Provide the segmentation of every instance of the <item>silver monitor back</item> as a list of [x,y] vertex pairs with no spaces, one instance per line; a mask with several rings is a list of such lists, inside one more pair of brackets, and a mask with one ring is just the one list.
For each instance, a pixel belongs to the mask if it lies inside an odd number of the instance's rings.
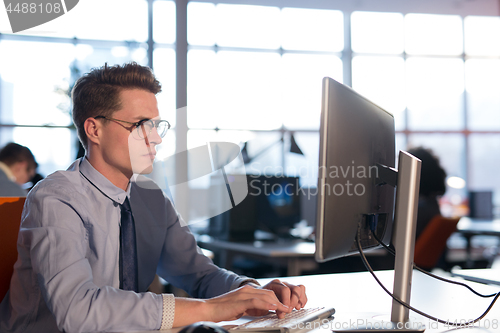
[[321,116],[317,214],[316,241],[316,260],[321,262],[357,253],[355,242],[358,224],[361,223],[361,242],[363,249],[370,250],[380,246],[369,232],[369,223],[374,223],[373,218],[378,219],[376,231],[378,236],[386,244],[390,243],[393,224],[395,193],[394,187],[383,183],[380,179],[381,165],[394,168],[395,164],[395,136],[394,119],[392,115],[346,86],[330,78],[324,78]]

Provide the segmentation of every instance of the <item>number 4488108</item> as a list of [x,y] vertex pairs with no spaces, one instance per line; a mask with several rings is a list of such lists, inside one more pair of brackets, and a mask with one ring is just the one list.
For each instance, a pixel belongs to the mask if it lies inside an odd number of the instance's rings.
[[40,4],[32,3],[17,3],[12,9],[12,3],[7,3],[6,10],[9,14],[13,12],[26,14],[27,13],[54,13],[59,14],[62,10],[60,3],[45,3],[45,7],[41,2]]

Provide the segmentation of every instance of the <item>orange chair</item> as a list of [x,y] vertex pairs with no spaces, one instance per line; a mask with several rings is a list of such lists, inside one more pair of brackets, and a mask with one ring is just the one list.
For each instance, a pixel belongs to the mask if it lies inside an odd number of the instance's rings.
[[425,228],[415,243],[414,262],[416,265],[424,269],[430,270],[435,267],[446,246],[447,240],[456,229],[457,224],[460,218],[448,218],[438,215],[433,218]]
[[17,240],[25,198],[23,197],[0,197],[0,301],[3,299],[9,288],[14,264],[17,259]]

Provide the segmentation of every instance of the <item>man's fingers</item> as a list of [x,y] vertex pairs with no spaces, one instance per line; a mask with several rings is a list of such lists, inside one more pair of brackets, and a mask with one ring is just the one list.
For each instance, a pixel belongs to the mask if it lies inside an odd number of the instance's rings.
[[300,306],[299,302],[300,298],[300,294],[295,290],[292,290],[291,295],[290,303],[290,307],[293,308],[300,309]]
[[[287,308],[285,308],[285,312],[290,312],[294,308],[289,306],[290,302],[290,292],[289,288],[284,285],[278,280],[279,284],[273,282],[272,290],[260,288],[259,289],[242,287],[242,289],[245,288],[242,292],[241,297],[256,297],[258,294],[258,297],[262,297],[268,301],[268,302],[283,305]],[[283,293],[285,294],[283,297]]]
[[304,307],[307,302],[307,298],[305,292],[305,288],[302,284],[297,286],[289,284],[285,282],[285,284],[291,291],[291,298],[289,306],[298,310],[303,307]]
[[281,319],[285,318],[286,313],[285,312],[277,311],[276,312],[276,313],[279,319]]
[[275,293],[276,293],[283,304],[292,308],[293,308],[293,305],[291,305],[291,291],[289,287],[285,284],[282,282],[278,280],[274,280],[273,289]]
[[250,309],[245,312],[245,315],[252,316],[264,316],[270,313],[268,310]]
[[[207,300],[209,317],[211,321],[232,320],[236,319],[245,314],[254,315],[264,315],[270,311],[275,311],[278,315],[278,317],[283,318],[285,314],[290,312],[294,309],[282,303],[278,298],[277,294],[272,290],[244,286],[227,293]],[[279,289],[284,290],[283,285]],[[287,286],[285,289],[289,289]],[[287,300],[289,301],[289,295]]]
[[279,302],[273,303],[267,301],[260,298],[250,298],[252,299],[247,299],[243,301],[247,310],[247,312],[250,310],[261,310],[274,311],[289,312],[289,308]]
[[293,308],[300,309],[299,302],[301,295],[302,291],[300,287],[288,284],[287,285],[290,291],[290,302],[289,306],[293,309]]
[[[240,288],[241,289],[238,293],[238,298],[241,300],[246,298],[251,299],[255,298],[259,300],[277,306],[274,308],[255,308],[250,312],[251,308],[247,308],[247,313],[254,312],[258,310],[275,310],[279,318],[284,318],[285,314],[291,312],[294,308],[298,310],[304,307],[307,302],[307,297],[305,293],[305,288],[302,284],[297,286],[284,282],[282,282],[278,279],[276,279],[261,288],[257,288],[247,285]],[[251,305],[253,303],[249,302],[245,306],[263,306],[263,303],[258,302]]]
[[305,307],[306,304],[308,300],[305,290],[305,286],[301,285],[298,287],[301,287],[302,293],[299,301],[300,305],[302,308]]

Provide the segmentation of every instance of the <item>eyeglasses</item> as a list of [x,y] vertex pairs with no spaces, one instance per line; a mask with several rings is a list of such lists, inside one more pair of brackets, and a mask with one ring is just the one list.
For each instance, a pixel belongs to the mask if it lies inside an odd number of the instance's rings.
[[170,129],[170,123],[165,120],[160,120],[144,119],[140,121],[135,123],[108,117],[102,116],[98,116],[94,119],[104,118],[103,119],[125,123],[135,126],[139,138],[144,139],[150,136],[151,133],[154,127],[161,138],[164,137],[168,129]]

